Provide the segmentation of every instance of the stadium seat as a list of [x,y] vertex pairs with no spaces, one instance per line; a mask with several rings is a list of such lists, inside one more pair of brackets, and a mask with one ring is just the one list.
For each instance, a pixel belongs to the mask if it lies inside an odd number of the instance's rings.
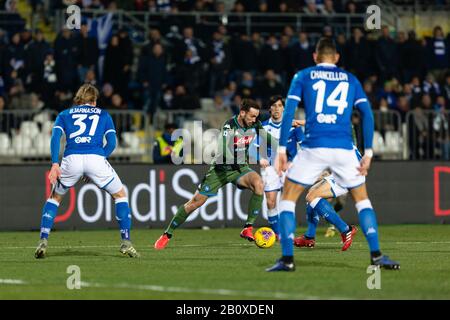
[[399,132],[393,131],[387,131],[385,134],[385,147],[387,152],[394,153],[399,153],[401,150],[402,139],[400,136]]
[[200,101],[201,109],[204,111],[210,112],[214,112],[215,111],[214,104],[214,100],[211,98],[201,98]]
[[123,132],[122,135],[123,140],[128,148],[129,148],[131,154],[138,154],[141,152],[140,147],[140,140],[138,136],[135,133],[131,132]]
[[29,137],[33,137],[40,133],[40,131],[37,123],[33,121],[23,121],[20,126],[20,135],[26,136]]
[[373,144],[373,148],[374,154],[380,155],[380,154],[384,153],[385,149],[385,145],[384,140],[382,136],[379,131],[374,131]]
[[13,148],[16,154],[21,155],[32,155],[36,153],[34,149],[32,147],[32,141],[31,137],[26,135],[21,134],[13,137]]
[[50,154],[50,144],[51,136],[47,134],[43,133],[36,135],[33,139],[33,144],[38,154]]
[[5,133],[0,133],[0,155],[6,155],[10,153],[10,149],[11,143],[9,136]]
[[54,122],[52,121],[44,121],[42,124],[42,133],[48,134],[50,135],[52,131],[54,124]]

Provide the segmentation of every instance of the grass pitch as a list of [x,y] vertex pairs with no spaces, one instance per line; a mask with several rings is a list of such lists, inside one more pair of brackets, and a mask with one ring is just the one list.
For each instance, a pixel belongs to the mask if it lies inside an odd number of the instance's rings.
[[[381,270],[381,289],[368,290],[367,286],[369,258],[367,245],[363,235],[359,231],[351,248],[346,252],[340,252],[340,237],[324,238],[324,229],[319,229],[315,249],[295,248],[296,271],[291,273],[266,273],[265,268],[271,266],[280,255],[279,243],[268,249],[261,249],[239,237],[239,229],[188,230],[180,228],[164,251],[154,251],[153,244],[160,234],[161,230],[133,230],[132,236],[135,246],[142,255],[141,259],[132,259],[119,255],[119,231],[59,231],[51,234],[47,259],[37,260],[33,256],[38,237],[38,232],[0,232],[0,299],[240,299],[450,299],[450,278],[448,272],[450,264],[450,225],[401,225],[401,226],[380,226],[381,246],[383,252],[401,263],[401,271]],[[69,290],[66,285],[68,276],[67,268],[72,265],[80,266],[82,284],[81,289]]]

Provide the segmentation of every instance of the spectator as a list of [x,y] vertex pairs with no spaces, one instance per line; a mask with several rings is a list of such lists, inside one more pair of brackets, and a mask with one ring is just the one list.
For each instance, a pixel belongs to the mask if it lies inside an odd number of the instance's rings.
[[434,153],[435,152],[434,156],[443,160],[450,160],[450,129],[448,117],[445,112],[446,110],[445,106],[446,102],[443,96],[439,96],[436,100],[436,104],[434,106],[435,114],[433,120],[433,129],[434,141],[436,141]]
[[128,100],[128,84],[130,80],[131,76],[131,67],[133,63],[133,56],[134,58],[133,50],[133,46],[130,38],[128,32],[124,29],[120,29],[118,33],[119,39],[119,49],[122,55],[123,67],[121,74],[122,80],[122,86],[116,88],[117,92],[121,93],[122,97]]
[[410,31],[406,41],[402,48],[399,49],[399,58],[401,63],[400,65],[402,74],[400,79],[405,83],[410,82],[414,76],[419,76],[419,78],[423,78],[425,74],[426,64],[426,49],[421,42],[416,39],[416,35],[414,31]]
[[256,72],[258,67],[259,59],[259,53],[253,41],[245,34],[241,34],[239,40],[233,42],[232,47],[233,58],[232,59],[234,68],[237,74],[236,77],[239,77],[241,73],[247,71],[252,72]]
[[83,83],[88,84],[90,84],[96,86],[97,84],[96,75],[94,71],[95,70],[89,69],[85,75],[85,79],[84,79]]
[[119,36],[113,35],[109,43],[105,53],[104,66],[103,70],[104,70],[103,82],[108,82],[114,87],[116,92],[120,93],[124,91],[128,88],[128,84],[126,74],[129,71],[127,65],[126,57],[122,51],[119,45]]
[[77,60],[78,54],[76,44],[72,35],[72,32],[68,29],[64,28],[62,32],[56,39],[54,47],[55,53],[54,57],[56,64],[56,70],[58,81],[58,86],[61,90],[66,91],[74,91],[75,87],[78,83],[77,78]]
[[96,71],[97,64],[99,56],[98,42],[96,38],[89,36],[88,31],[88,27],[85,23],[81,25],[80,32],[76,41],[76,45],[78,49],[77,65],[79,78],[79,82],[84,82],[86,77],[86,73],[90,70]]
[[138,81],[143,85],[144,107],[144,111],[151,115],[152,119],[157,108],[160,104],[161,97],[163,89],[167,86],[168,80],[168,76],[166,64],[166,59],[164,54],[164,50],[161,44],[157,43],[153,46],[151,55],[142,55],[140,58],[138,72]]
[[354,28],[351,39],[347,42],[345,51],[346,59],[346,66],[350,72],[354,73],[360,81],[366,78],[369,72],[368,68],[369,52],[369,47],[367,41],[362,32],[360,28]]
[[48,53],[50,49],[50,45],[45,41],[43,34],[40,30],[37,30],[35,34],[35,39],[25,48],[26,65],[30,79],[30,87],[31,91],[42,92],[42,81],[44,70],[44,62]]
[[428,48],[430,57],[429,61],[430,67],[430,71],[438,81],[442,80],[445,70],[449,68],[450,54],[450,46],[444,36],[443,30],[440,26],[436,26],[433,31],[433,38],[428,40]]
[[225,84],[227,76],[229,72],[231,62],[230,59],[230,53],[228,47],[223,40],[223,35],[217,31],[213,33],[213,39],[210,45],[210,51],[209,55],[210,61],[210,73],[209,94],[212,98],[214,96],[215,92],[218,88],[223,88]]
[[434,77],[432,73],[428,73],[424,81],[423,82],[423,92],[430,95],[433,101],[434,100],[435,100],[437,96],[439,96],[441,94],[439,84],[436,82]]
[[172,102],[172,108],[179,110],[192,109],[196,109],[200,108],[200,102],[198,98],[195,94],[188,92],[184,86],[182,85],[178,85],[175,90],[175,94],[173,99]]
[[58,78],[56,72],[56,63],[52,52],[51,50],[47,52],[45,59],[43,63],[42,86],[42,91],[41,89],[43,99],[46,104],[50,104],[54,99],[57,88],[57,84]]
[[396,109],[399,111],[401,118],[402,123],[405,123],[407,114],[410,110],[410,103],[407,97],[403,94],[402,94],[398,96],[396,103]]
[[101,94],[99,100],[99,106],[102,108],[107,109],[111,109],[112,107],[112,97],[114,93],[114,91],[112,85],[108,83],[105,83],[102,88]]
[[295,72],[313,65],[314,64],[313,57],[313,53],[314,49],[308,38],[307,33],[303,32],[300,32],[298,38],[299,42],[294,45],[291,48],[290,58],[291,68],[290,72],[292,76]]
[[172,141],[172,133],[178,128],[173,124],[166,124],[165,129],[163,133],[160,137],[157,137],[154,143],[153,152],[153,162],[156,164],[172,164],[172,155],[181,156],[182,140],[178,138],[176,141]]
[[446,75],[445,80],[442,91],[445,98],[447,102],[448,107],[450,110],[450,73],[449,71]]
[[274,35],[270,35],[265,46],[263,48],[261,52],[261,58],[260,63],[261,71],[265,73],[269,69],[273,70],[275,73],[280,74],[283,70],[283,63],[282,59],[283,59],[279,43],[277,39]]
[[6,74],[10,74],[12,72],[16,72],[18,77],[24,81],[26,77],[25,62],[25,50],[23,45],[20,41],[20,33],[16,33],[11,37],[11,42],[7,49],[6,56],[6,60],[7,64],[5,70]]
[[277,76],[274,71],[275,70],[269,69],[265,72],[265,76],[263,80],[259,86],[258,94],[257,94],[263,102],[264,103],[269,100],[271,96],[282,95],[284,94],[283,86],[277,78]]
[[377,64],[381,77],[381,81],[387,80],[397,75],[397,66],[398,62],[397,55],[397,46],[393,39],[390,37],[389,30],[388,26],[382,26],[382,34],[378,40],[375,55]]

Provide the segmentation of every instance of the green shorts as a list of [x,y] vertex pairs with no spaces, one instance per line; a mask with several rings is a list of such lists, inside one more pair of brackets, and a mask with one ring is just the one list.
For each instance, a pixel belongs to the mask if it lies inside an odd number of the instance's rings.
[[219,167],[215,165],[212,165],[204,177],[201,183],[198,188],[199,194],[205,195],[209,197],[217,195],[219,189],[229,183],[232,183],[239,187],[237,184],[238,180],[243,176],[251,172],[255,172],[248,166],[240,166],[239,170],[225,169]]

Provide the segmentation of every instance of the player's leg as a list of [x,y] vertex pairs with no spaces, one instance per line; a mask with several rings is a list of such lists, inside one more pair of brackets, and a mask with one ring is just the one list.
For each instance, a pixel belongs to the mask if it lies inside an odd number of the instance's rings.
[[399,269],[400,265],[398,262],[391,260],[386,256],[382,255],[379,244],[378,229],[375,211],[373,209],[367,193],[366,185],[365,183],[350,190],[352,196],[357,210],[361,228],[365,236],[369,246],[371,258],[371,264],[380,266],[387,269]]
[[172,238],[174,230],[184,223],[190,214],[205,203],[208,198],[208,196],[201,194],[197,191],[191,199],[186,203],[180,206],[168,226],[158,240],[155,242],[154,247],[156,250],[160,250],[164,249],[167,245],[170,239]]
[[70,188],[78,182],[82,175],[82,165],[76,155],[72,155],[62,159],[61,166],[61,176],[53,187],[52,193],[44,205],[42,212],[40,231],[40,239],[35,252],[35,258],[44,258],[45,256],[48,245],[48,241],[49,235],[53,226],[55,217],[56,217],[58,208],[64,196]]
[[277,201],[278,191],[271,191],[269,192],[265,192],[267,208],[268,210],[268,222],[270,226],[277,236],[278,238],[279,234],[279,215],[277,205]]
[[306,188],[302,185],[286,179],[283,189],[282,196],[279,206],[280,214],[279,213],[280,221],[280,241],[282,252],[282,257],[270,268],[265,270],[269,272],[276,271],[295,271],[294,260],[293,243],[296,226],[295,210],[296,203],[299,197]]
[[[328,199],[330,203],[333,207],[335,211],[339,214],[339,213],[344,207],[346,202],[347,194],[335,198],[329,199]],[[327,229],[325,233],[325,237],[334,237],[334,236],[336,232],[336,227],[335,229],[334,225],[330,225]]]
[[266,202],[268,210],[268,222],[270,226],[279,239],[279,221],[278,202],[277,200],[279,191],[280,191],[283,185],[282,180],[276,172],[274,167],[270,166],[261,171],[261,175],[264,183],[264,190],[266,198]]
[[59,205],[63,199],[63,195],[57,194],[53,189],[52,193],[44,205],[42,211],[42,215],[40,229],[40,239],[37,247],[35,251],[35,258],[44,258],[48,247],[48,238],[50,233],[53,226],[54,220],[56,216]]
[[243,188],[250,189],[252,192],[249,202],[247,219],[244,228],[241,233],[240,236],[250,241],[254,241],[253,230],[253,225],[256,219],[260,213],[262,209],[264,186],[263,181],[260,175],[254,171],[248,168],[247,172],[243,172],[241,176],[237,180],[236,178],[236,183],[239,188]]
[[140,255],[133,246],[131,240],[131,211],[129,205],[128,196],[124,188],[122,181],[116,172],[104,157],[97,155],[83,155],[84,169],[84,173],[95,185],[109,193],[115,202],[116,221],[118,222],[121,239],[121,244],[119,250],[121,253],[130,257],[139,257]]
[[174,230],[184,223],[190,214],[205,203],[209,197],[216,195],[220,187],[227,183],[226,175],[225,171],[216,170],[215,166],[211,166],[209,170],[205,175],[198,189],[192,198],[187,202],[179,207],[175,215],[172,219],[162,235],[158,238],[154,244],[154,248],[158,250],[164,249],[173,235]]
[[356,227],[348,225],[336,212],[327,199],[339,196],[348,192],[346,189],[337,184],[332,176],[327,176],[320,181],[314,188],[311,188],[306,196],[306,200],[311,208],[320,216],[324,218],[338,229],[341,234],[343,242],[342,250],[345,251],[350,247],[354,236],[357,230]]

